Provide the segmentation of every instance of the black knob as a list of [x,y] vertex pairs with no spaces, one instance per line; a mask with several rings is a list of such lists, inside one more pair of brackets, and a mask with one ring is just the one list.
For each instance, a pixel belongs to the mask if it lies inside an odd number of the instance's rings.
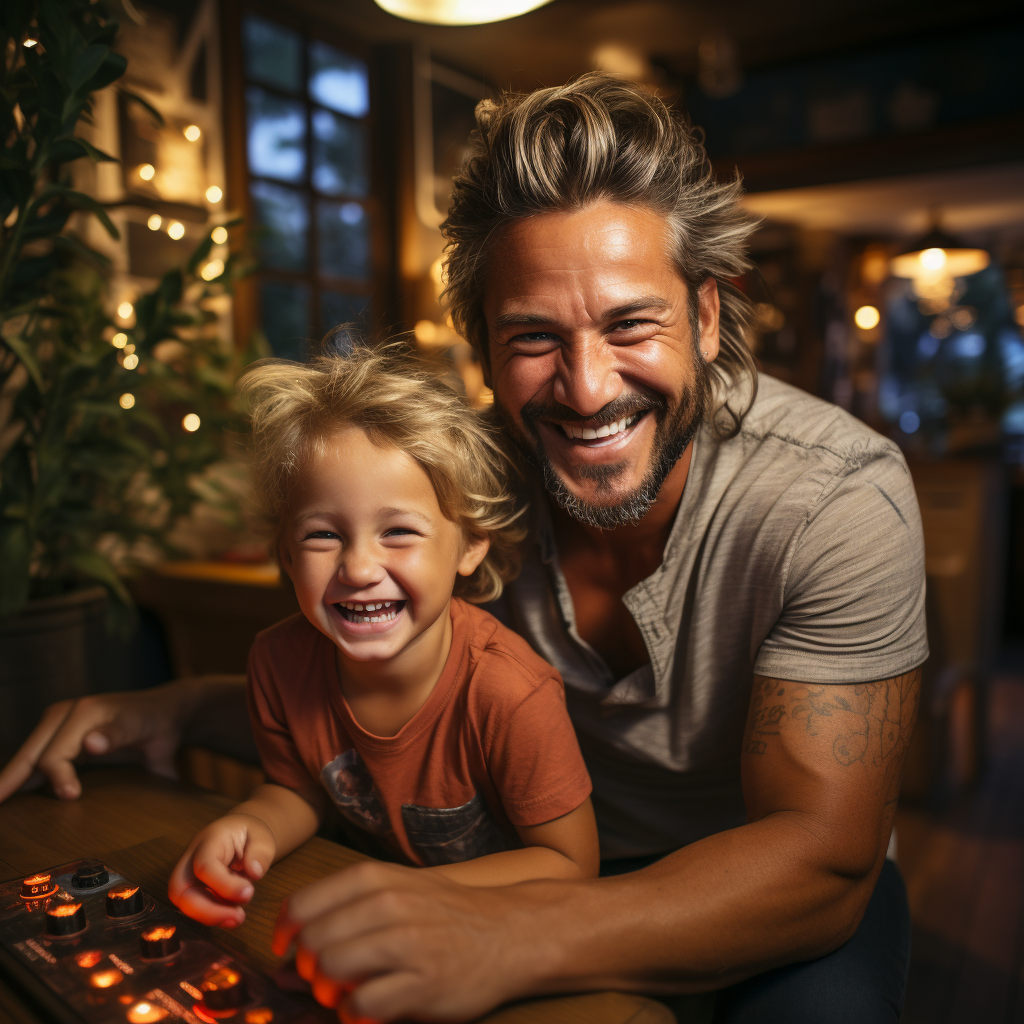
[[172,924],[158,924],[142,932],[140,937],[141,949],[141,954],[144,958],[154,960],[167,958],[178,952],[180,948],[180,940],[177,934],[177,927]]
[[230,967],[220,967],[208,973],[200,986],[205,1007],[212,1011],[228,1010],[238,1007],[247,1000],[247,989],[244,977],[238,970]]
[[97,888],[106,884],[109,880],[108,871],[102,863],[93,861],[81,864],[72,877],[72,886],[81,889],[88,889]]
[[50,895],[56,891],[57,886],[51,882],[51,873],[40,873],[24,878],[21,885],[21,897],[27,899],[36,899]]
[[75,934],[83,930],[87,923],[85,912],[81,903],[61,903],[48,909],[46,913],[46,930],[48,934],[55,936],[65,936]]
[[121,885],[108,891],[106,898],[106,912],[108,916],[116,918],[130,917],[141,913],[144,909],[144,895],[141,887],[134,885]]

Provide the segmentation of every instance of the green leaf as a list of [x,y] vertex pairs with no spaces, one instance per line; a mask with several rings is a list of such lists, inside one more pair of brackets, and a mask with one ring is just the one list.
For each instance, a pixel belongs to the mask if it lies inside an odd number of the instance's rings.
[[52,185],[43,190],[32,206],[37,207],[51,198],[61,198],[76,208],[89,210],[99,219],[113,240],[120,240],[120,233],[101,204],[92,197],[67,187],[56,185]]
[[140,105],[150,116],[157,126],[162,127],[164,123],[164,119],[160,112],[150,104],[142,97],[136,93],[122,88],[120,92],[127,99]]
[[189,274],[195,275],[200,263],[206,259],[210,252],[214,243],[211,234],[208,233],[206,237],[196,248],[189,259],[186,268]]
[[71,552],[68,557],[69,563],[79,572],[88,578],[93,579],[107,586],[117,598],[127,605],[132,605],[132,600],[122,581],[111,562],[106,558],[94,550],[86,549]]
[[17,337],[5,337],[3,341],[18,357],[25,366],[40,392],[44,390],[43,376],[33,354],[25,341]]
[[108,47],[101,44],[92,43],[79,53],[73,62],[69,77],[69,81],[73,90],[79,90],[96,72],[105,59],[109,51]]
[[30,562],[31,546],[28,526],[25,521],[8,520],[0,522],[0,616],[8,616],[17,613],[27,600],[30,580]]

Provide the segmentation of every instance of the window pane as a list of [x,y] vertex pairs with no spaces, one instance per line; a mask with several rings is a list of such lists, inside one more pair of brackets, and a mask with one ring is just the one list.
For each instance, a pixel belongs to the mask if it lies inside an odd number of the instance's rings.
[[323,274],[348,277],[368,277],[370,270],[369,220],[362,206],[354,202],[341,203],[322,201],[317,203],[317,226],[320,269]]
[[248,121],[248,156],[250,174],[271,177],[293,182],[302,182],[305,172],[305,117],[302,101],[283,99],[251,86],[247,91]]
[[305,354],[310,331],[309,322],[309,288],[304,285],[275,282],[264,282],[260,289],[260,301],[262,317],[262,328],[275,355],[285,358],[301,359]]
[[336,111],[355,117],[364,117],[369,109],[369,92],[367,68],[364,62],[341,52],[323,42],[313,41],[310,45],[310,70],[309,93],[316,101]]
[[301,36],[276,24],[250,15],[243,20],[243,40],[246,73],[248,77],[293,93],[301,92]]
[[254,180],[249,187],[258,229],[257,236],[258,251],[264,265],[278,269],[305,271],[307,264],[308,209],[305,194],[296,190]]
[[361,331],[365,329],[365,315],[369,309],[370,297],[363,295],[357,295],[326,290],[321,293],[321,326],[325,334],[340,324],[353,324]]
[[313,151],[313,184],[318,190],[331,194],[367,195],[369,186],[368,180],[365,130],[363,125],[321,109],[315,109],[312,116],[314,142]]

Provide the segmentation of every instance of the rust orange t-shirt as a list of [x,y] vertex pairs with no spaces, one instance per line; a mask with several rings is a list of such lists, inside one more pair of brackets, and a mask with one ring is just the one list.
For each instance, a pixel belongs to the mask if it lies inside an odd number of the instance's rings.
[[576,809],[590,793],[591,785],[566,708],[563,685],[558,673],[535,653],[524,640],[477,607],[455,598],[450,602],[453,631],[450,654],[433,691],[414,717],[394,737],[371,735],[356,722],[341,691],[335,646],[299,613],[260,633],[250,651],[247,694],[254,733],[267,779],[309,798],[321,787],[347,819],[379,840],[397,859],[421,866],[461,861],[522,845],[513,827],[541,824]]

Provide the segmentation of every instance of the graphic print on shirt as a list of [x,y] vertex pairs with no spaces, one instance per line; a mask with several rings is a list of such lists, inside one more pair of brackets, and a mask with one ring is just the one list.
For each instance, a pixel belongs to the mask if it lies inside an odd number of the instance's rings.
[[392,832],[389,819],[372,776],[355,749],[350,749],[336,757],[322,768],[320,775],[321,781],[337,807],[354,824],[376,836],[385,836]]
[[402,820],[409,842],[427,866],[461,862],[504,850],[509,848],[490,810],[478,792],[469,802],[455,808],[434,808],[411,804],[402,804]]

